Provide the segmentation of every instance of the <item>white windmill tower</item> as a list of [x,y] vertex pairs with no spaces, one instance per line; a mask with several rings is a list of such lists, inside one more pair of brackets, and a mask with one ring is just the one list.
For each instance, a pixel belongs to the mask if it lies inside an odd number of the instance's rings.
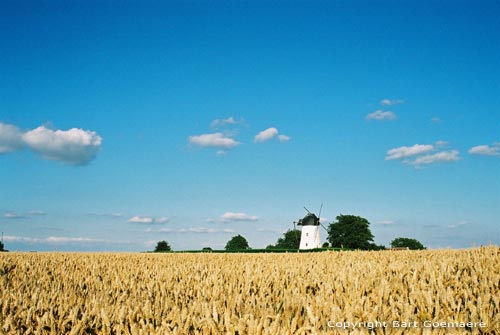
[[[304,207],[308,213],[303,218],[298,221],[298,225],[302,227],[301,232],[301,236],[299,249],[303,250],[308,249],[321,248],[321,243],[319,230],[320,222],[320,218],[313,213],[311,213],[308,209]],[[321,208],[320,213],[321,215]]]

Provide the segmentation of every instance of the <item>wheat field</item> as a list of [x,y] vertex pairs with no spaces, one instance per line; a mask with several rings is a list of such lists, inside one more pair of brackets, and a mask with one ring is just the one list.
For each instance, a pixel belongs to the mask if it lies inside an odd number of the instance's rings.
[[178,253],[156,254],[79,253],[1,253],[0,258],[0,334],[289,334],[500,334],[500,247],[491,246],[461,250],[451,250],[297,253],[275,254],[190,254]]

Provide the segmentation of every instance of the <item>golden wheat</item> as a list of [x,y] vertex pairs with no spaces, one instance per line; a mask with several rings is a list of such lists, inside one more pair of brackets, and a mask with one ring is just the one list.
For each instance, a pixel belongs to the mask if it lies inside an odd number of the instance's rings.
[[4,253],[0,255],[0,334],[274,334],[500,334],[500,247],[485,247],[465,250],[296,253],[278,254],[104,254],[76,253]]

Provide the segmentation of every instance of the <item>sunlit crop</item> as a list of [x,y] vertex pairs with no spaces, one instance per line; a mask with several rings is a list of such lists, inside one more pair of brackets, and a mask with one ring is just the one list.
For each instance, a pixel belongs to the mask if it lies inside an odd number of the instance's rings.
[[[495,246],[464,250],[294,253],[274,254],[193,254],[171,253],[164,254],[4,253],[0,255],[0,334],[240,334],[434,334],[500,334],[500,248]],[[372,324],[377,321],[386,325]]]

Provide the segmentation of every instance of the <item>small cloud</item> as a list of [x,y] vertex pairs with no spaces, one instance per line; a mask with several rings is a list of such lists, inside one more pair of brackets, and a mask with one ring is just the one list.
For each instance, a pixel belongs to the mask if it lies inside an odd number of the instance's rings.
[[216,222],[216,220],[212,218],[207,218],[206,221],[208,223],[212,223]]
[[278,131],[276,128],[272,127],[270,127],[258,133],[254,138],[255,142],[263,142],[271,140],[273,137],[277,136],[279,132]]
[[105,217],[115,219],[122,218],[124,215],[120,213],[88,213],[84,215],[90,216],[101,217]]
[[165,217],[153,218],[155,217],[147,216],[132,216],[128,221],[128,222],[135,223],[142,223],[146,224],[159,223],[157,224],[167,223],[169,220],[169,218]]
[[43,238],[39,238],[18,236],[4,236],[4,240],[10,242],[18,242],[34,244],[34,243],[47,244],[67,244],[80,243],[78,244],[85,243],[94,243],[113,242],[106,240],[96,239],[81,237],[53,236]]
[[240,144],[240,142],[238,142],[232,138],[225,135],[219,132],[215,133],[205,134],[194,136],[189,136],[188,140],[190,144],[195,145],[201,147],[210,147],[230,149]]
[[225,150],[218,150],[216,153],[217,156],[223,156],[227,154],[227,151]]
[[455,224],[451,224],[447,226],[448,228],[452,229],[460,227],[466,225],[470,224],[469,223],[468,221],[461,221]]
[[28,214],[31,216],[42,216],[46,215],[46,213],[42,211],[36,210],[33,210],[28,212]]
[[469,154],[487,156],[500,156],[500,143],[495,143],[492,145],[480,145],[472,147],[468,152]]
[[449,146],[448,142],[442,141],[438,141],[433,145],[426,145],[416,144],[410,147],[404,146],[388,150],[386,155],[385,160],[391,160],[400,159],[403,164],[415,166],[415,168],[419,168],[423,165],[446,162],[452,162],[460,160],[459,154],[459,150],[447,150],[436,152],[439,149]]
[[438,117],[433,117],[432,119],[431,117],[431,122],[434,123],[441,123],[441,119]]
[[239,121],[235,120],[235,118],[231,116],[225,119],[216,119],[211,122],[210,127],[212,128],[216,128],[227,125],[232,125],[243,122],[241,120]]
[[291,138],[292,137],[285,135],[281,134],[277,136],[279,137],[278,138],[280,142],[285,142],[290,140]]
[[444,151],[433,154],[426,155],[418,157],[413,160],[403,161],[406,164],[418,166],[426,164],[430,164],[444,162],[452,162],[457,161],[460,159],[458,150],[452,150],[448,151]]
[[220,218],[222,222],[226,222],[243,221],[256,221],[258,220],[257,216],[248,215],[244,213],[225,212]]
[[127,221],[134,223],[153,223],[153,219],[152,217],[144,216],[133,216]]
[[391,149],[387,151],[387,154],[385,160],[391,160],[414,156],[429,152],[435,149],[433,145],[426,145],[416,144],[409,147],[407,146],[403,146],[396,148]]
[[160,228],[158,231],[158,232],[163,233],[169,233],[173,232],[173,229],[169,228]]
[[395,113],[391,111],[386,111],[378,110],[374,112],[367,115],[366,118],[368,120],[387,121],[385,120],[395,120],[397,117]]
[[212,228],[200,227],[190,227],[192,228],[188,228],[187,232],[198,233],[214,233],[218,232],[216,230]]
[[436,147],[440,147],[440,148],[449,146],[449,142],[440,140],[438,141],[436,141],[435,145]]
[[404,102],[404,100],[400,99],[384,99],[380,101],[380,105],[385,106],[390,106],[399,104],[403,104]]
[[222,232],[227,233],[233,233],[237,232],[233,229],[226,229],[228,228],[222,230],[224,231]]
[[161,217],[154,219],[154,222],[157,223],[165,223],[169,222],[169,218],[165,217]]
[[22,140],[22,133],[19,128],[13,125],[5,124],[0,122],[0,154],[12,152],[18,150],[22,148],[24,144]]
[[24,215],[19,214],[13,211],[9,211],[4,214],[4,217],[8,219],[19,219],[26,218],[26,216]]
[[274,139],[272,138],[277,138],[281,142],[285,142],[289,141],[292,137],[282,134],[280,134],[277,128],[273,127],[271,127],[259,132],[256,136],[255,134],[254,141],[257,142],[264,142]]
[[395,224],[395,221],[389,220],[381,220],[383,221],[379,221],[378,224],[386,226],[393,225]]

